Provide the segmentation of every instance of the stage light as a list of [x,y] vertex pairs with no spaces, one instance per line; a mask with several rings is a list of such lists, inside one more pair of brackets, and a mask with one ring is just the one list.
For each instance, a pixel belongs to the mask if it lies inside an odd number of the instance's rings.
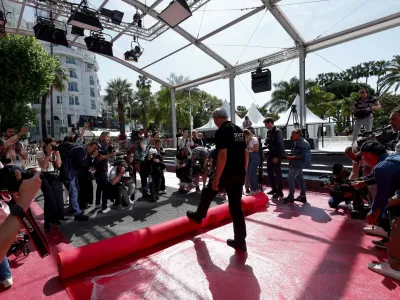
[[73,26],[72,25],[71,34],[79,36],[84,36],[84,29],[79,27]]
[[[143,54],[144,50],[140,45],[137,39],[137,41],[136,42],[136,37],[134,37],[134,40],[131,44],[131,50],[128,51],[124,53],[125,60],[130,61],[138,62],[139,57]],[[132,47],[132,43],[136,43],[138,44],[134,47]]]
[[263,69],[262,67],[258,67],[256,71],[251,73],[252,85],[252,89],[254,93],[258,93],[267,91],[271,91],[271,84],[272,86],[271,77],[271,71],[268,69]]
[[140,16],[141,15],[137,12],[136,12],[133,17],[133,22],[137,24],[141,19]]
[[[36,25],[33,28],[35,35],[36,39],[68,47],[68,42],[66,36],[67,32],[65,24],[61,22],[49,19],[42,17],[38,17]],[[63,26],[65,29],[57,28],[56,23],[59,27]]]
[[91,35],[89,36],[84,39],[88,50],[93,52],[110,56],[113,56],[113,48],[112,50],[113,43],[108,41],[104,39],[104,33],[99,33],[91,32]]
[[103,30],[103,27],[100,22],[97,15],[97,12],[88,8],[89,7],[84,7],[80,9],[79,8],[72,13],[67,22],[69,25],[74,26],[93,31],[99,31]]
[[165,22],[167,24],[172,28],[178,25],[185,20],[192,16],[192,13],[189,6],[188,5],[185,0],[174,0],[174,1],[170,3],[168,7],[161,12],[158,16],[158,18]]
[[100,12],[102,15],[107,17],[110,18],[110,19],[113,24],[120,25],[122,21],[124,14],[123,12],[115,10],[111,10],[104,8],[103,7],[100,11]]

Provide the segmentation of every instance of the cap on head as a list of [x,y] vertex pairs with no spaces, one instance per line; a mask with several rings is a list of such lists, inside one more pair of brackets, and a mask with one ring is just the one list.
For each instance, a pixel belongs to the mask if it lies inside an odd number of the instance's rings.
[[334,164],[333,167],[333,175],[337,176],[338,175],[340,174],[344,167],[342,164]]

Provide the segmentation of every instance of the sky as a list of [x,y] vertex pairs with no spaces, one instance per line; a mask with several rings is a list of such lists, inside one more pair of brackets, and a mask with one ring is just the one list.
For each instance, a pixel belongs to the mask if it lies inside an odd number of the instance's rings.
[[[400,12],[400,0],[282,0],[278,4],[305,41],[309,41],[396,13]],[[232,65],[243,63],[294,46],[294,42],[269,12],[263,11],[202,42]],[[363,62],[375,60],[391,60],[393,55],[400,54],[400,27],[389,30],[306,55],[306,78],[315,79],[319,73],[338,72]],[[212,0],[180,25],[184,29],[194,36],[199,38],[250,11],[246,8],[262,6],[261,0]],[[144,70],[165,81],[173,73],[193,79],[219,71],[224,69],[221,65],[198,48],[192,45],[164,60],[144,69]],[[145,50],[138,63],[132,63],[140,69],[187,44],[189,42],[171,29],[151,42],[139,41]],[[100,55],[96,55],[100,69],[98,74],[103,94],[108,82],[117,77],[126,79],[134,85],[139,74],[128,68]],[[235,77],[235,86],[236,104],[250,107],[253,102],[258,105],[268,102],[272,92],[254,94],[251,89],[251,77],[248,73]],[[270,66],[273,84],[282,80],[288,80],[299,73],[299,60],[293,60]],[[222,99],[229,99],[229,80],[219,80],[199,86],[203,90]],[[130,22],[136,9],[120,0],[110,0],[105,7],[112,10],[116,9],[125,12],[123,21]],[[113,44],[114,56],[122,58],[125,51],[130,50],[132,37],[124,35]],[[149,15],[143,19],[143,27],[150,27],[157,21]],[[88,0],[91,5],[98,7],[104,0]],[[155,10],[160,11],[168,5],[170,1],[166,0]],[[149,6],[156,0],[140,0]],[[369,83],[374,87],[376,83],[376,78],[372,78]],[[161,87],[154,82],[153,93]],[[105,30],[113,37],[118,33]]]

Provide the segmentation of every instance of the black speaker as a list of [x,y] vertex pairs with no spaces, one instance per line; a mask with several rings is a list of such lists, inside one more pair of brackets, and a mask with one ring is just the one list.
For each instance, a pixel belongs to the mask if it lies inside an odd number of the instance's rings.
[[263,69],[259,68],[254,72],[251,73],[252,83],[252,89],[254,93],[258,93],[262,92],[271,91],[272,86],[271,77],[271,71],[268,69]]
[[85,42],[89,51],[93,52],[110,56],[113,56],[113,43],[112,43],[101,38],[90,36],[84,39]]

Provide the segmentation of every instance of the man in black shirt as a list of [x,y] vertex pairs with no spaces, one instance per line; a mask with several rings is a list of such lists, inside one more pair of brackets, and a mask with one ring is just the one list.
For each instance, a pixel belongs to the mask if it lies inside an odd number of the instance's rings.
[[353,144],[359,135],[360,131],[362,125],[366,129],[364,130],[368,132],[372,130],[373,120],[373,111],[380,110],[381,106],[378,101],[375,97],[368,97],[368,91],[365,87],[360,90],[360,97],[357,101],[352,109],[355,119],[353,134]]
[[244,216],[241,205],[242,191],[245,180],[246,172],[248,164],[248,154],[243,132],[240,128],[228,120],[227,112],[222,107],[213,111],[213,116],[215,124],[219,128],[215,134],[216,148],[218,152],[217,157],[215,177],[210,179],[208,186],[203,189],[200,203],[196,212],[188,211],[187,214],[188,218],[200,224],[206,216],[212,200],[217,196],[221,189],[225,189],[229,200],[229,209],[233,220],[234,234],[234,239],[228,239],[226,244],[236,249],[246,251],[246,228]]

